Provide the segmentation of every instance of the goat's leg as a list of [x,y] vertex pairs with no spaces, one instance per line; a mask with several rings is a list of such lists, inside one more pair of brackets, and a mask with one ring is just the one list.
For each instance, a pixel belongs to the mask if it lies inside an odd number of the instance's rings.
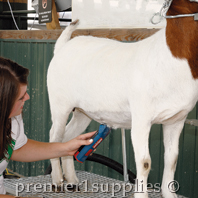
[[165,150],[164,157],[164,170],[162,184],[162,191],[163,197],[168,198],[175,198],[177,197],[175,193],[172,193],[175,191],[174,186],[172,181],[174,180],[174,175],[176,167],[178,155],[179,139],[184,123],[184,119],[183,121],[181,121],[171,125],[163,125],[164,143]]
[[[62,142],[63,136],[65,131],[65,127],[69,114],[72,111],[70,110],[66,110],[65,107],[63,111],[59,111],[56,115],[55,111],[52,110],[52,124],[53,122],[50,132],[50,142]],[[50,160],[51,162],[52,170],[51,174],[52,178],[52,183],[55,185],[59,186],[62,184],[63,180],[63,176],[59,158],[55,158]],[[63,107],[62,108],[63,110]]]
[[136,165],[137,173],[136,183],[135,188],[135,198],[146,198],[148,197],[147,188],[147,180],[148,176],[151,166],[151,159],[150,157],[148,144],[150,129],[151,126],[149,122],[145,122],[141,119],[142,118],[138,119],[133,118],[132,125],[132,130],[131,134],[133,147],[134,149]]
[[[67,125],[65,129],[64,137],[63,138],[63,142],[66,142],[74,138],[83,132],[91,122],[91,119],[81,112],[76,109],[73,113],[73,116],[71,120]],[[66,157],[62,157],[62,167],[65,178],[68,181],[66,182],[72,184],[76,184],[78,183],[78,179],[75,172],[73,156],[64,156]]]

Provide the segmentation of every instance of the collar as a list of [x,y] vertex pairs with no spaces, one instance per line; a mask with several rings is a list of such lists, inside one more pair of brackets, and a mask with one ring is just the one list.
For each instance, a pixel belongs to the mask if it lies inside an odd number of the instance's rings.
[[[155,13],[151,19],[151,23],[153,24],[157,24],[161,22],[163,18],[170,19],[176,18],[187,17],[194,17],[194,20],[198,20],[198,13],[187,14],[183,14],[171,16],[168,16],[166,15],[168,10],[169,10],[171,4],[173,0],[165,0],[161,9],[160,12]],[[156,23],[154,20],[154,19],[156,16],[160,18],[159,19]],[[192,2],[197,2],[198,4],[198,0],[188,0]]]

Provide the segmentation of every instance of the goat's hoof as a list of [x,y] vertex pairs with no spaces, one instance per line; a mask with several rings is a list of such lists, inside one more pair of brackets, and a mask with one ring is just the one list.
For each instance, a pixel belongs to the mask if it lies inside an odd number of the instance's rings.
[[52,185],[52,191],[58,193],[65,193],[63,186],[64,185],[59,186],[55,185]]
[[80,190],[79,186],[74,184],[68,184],[67,186],[67,190],[71,192],[79,192]]

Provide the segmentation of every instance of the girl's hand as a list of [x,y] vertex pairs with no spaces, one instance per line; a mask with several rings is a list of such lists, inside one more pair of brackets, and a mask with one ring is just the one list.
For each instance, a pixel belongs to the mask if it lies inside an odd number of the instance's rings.
[[73,139],[63,144],[65,144],[65,150],[67,154],[68,155],[73,156],[77,150],[78,150],[80,146],[84,145],[88,145],[92,143],[93,141],[93,139],[89,139],[95,134],[96,131],[92,132],[80,135]]
[[13,151],[13,153],[11,157],[12,160],[24,162],[30,162],[48,159],[51,159],[59,157],[68,156],[68,155],[73,156],[80,146],[84,145],[88,145],[92,143],[94,141],[90,139],[94,134],[96,132],[92,132],[80,135],[73,139],[69,141],[64,143],[56,142],[48,143],[40,142],[28,139],[27,143],[25,145],[18,149]]

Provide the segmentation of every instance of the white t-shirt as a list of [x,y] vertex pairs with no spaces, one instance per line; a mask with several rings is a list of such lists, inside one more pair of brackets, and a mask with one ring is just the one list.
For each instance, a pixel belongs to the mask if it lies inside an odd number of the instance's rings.
[[[12,146],[9,146],[7,154],[7,158],[10,159],[11,155],[12,155],[13,150],[16,150],[20,148],[25,144],[27,143],[27,137],[24,133],[24,127],[23,122],[22,115],[18,115],[18,116],[11,118],[11,132],[12,142]],[[1,159],[0,162],[0,194],[5,194],[6,192],[3,183],[3,172],[7,167],[9,160],[4,159]]]

